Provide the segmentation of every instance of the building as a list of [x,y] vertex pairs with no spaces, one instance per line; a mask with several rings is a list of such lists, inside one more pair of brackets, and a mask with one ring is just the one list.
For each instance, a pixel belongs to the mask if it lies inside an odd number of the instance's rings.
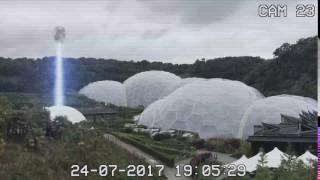
[[266,153],[271,150],[275,147],[277,147],[283,151],[286,151],[290,149],[300,154],[304,153],[307,150],[314,153],[316,152],[317,136],[317,112],[303,112],[299,114],[299,118],[297,118],[281,114],[281,124],[264,123],[254,126],[254,134],[248,137],[248,141],[251,142],[254,153],[258,152],[260,148],[263,148]]

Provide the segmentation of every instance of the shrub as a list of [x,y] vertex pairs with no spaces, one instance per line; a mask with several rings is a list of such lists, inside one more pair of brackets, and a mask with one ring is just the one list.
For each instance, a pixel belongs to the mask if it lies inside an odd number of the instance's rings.
[[121,140],[139,148],[145,152],[153,156],[169,166],[169,167],[173,167],[174,165],[174,159],[173,157],[160,152],[153,149],[147,145],[144,144],[130,138],[123,136],[118,136]]
[[205,140],[201,139],[197,139],[199,140],[194,140],[192,143],[192,144],[196,149],[200,149],[204,147],[205,143]]
[[154,140],[159,141],[167,139],[170,139],[171,137],[172,136],[168,133],[160,133],[153,136],[153,138]]
[[180,154],[190,156],[193,154],[187,151],[183,151],[183,149],[178,149],[163,147],[161,146],[151,145],[152,149],[158,150],[165,153],[170,154],[175,154],[179,155]]
[[131,128],[125,128],[124,127],[123,132],[128,133],[132,133],[133,131],[133,129]]

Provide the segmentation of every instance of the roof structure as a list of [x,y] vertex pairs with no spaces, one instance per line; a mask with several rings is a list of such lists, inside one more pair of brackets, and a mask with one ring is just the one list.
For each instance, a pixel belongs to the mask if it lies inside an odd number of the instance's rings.
[[[282,160],[287,160],[289,156],[289,155],[283,152],[276,147],[271,151],[269,152],[264,155],[265,157],[266,162],[267,162],[265,166],[269,168],[279,168],[281,165]],[[231,164],[238,165],[242,164],[246,167],[246,171],[251,173],[257,170],[257,166],[259,165],[259,160],[260,160],[263,153],[259,152],[254,156],[250,158],[248,158],[244,155],[239,159],[231,163],[226,165],[227,166]],[[300,160],[307,165],[310,166],[312,165],[312,161],[317,161],[317,156],[314,155],[308,151],[307,151],[302,155],[295,159]]]
[[282,159],[283,160],[289,159],[288,158],[289,155],[283,152],[276,147],[273,150],[265,154],[267,163],[266,166],[270,168],[276,168],[280,167],[281,163]]
[[297,159],[302,161],[305,165],[310,166],[312,166],[313,162],[312,164],[312,161],[317,161],[318,159],[319,158],[308,151],[306,151],[306,152],[297,158]]
[[313,99],[299,96],[287,95],[280,95],[276,96],[272,96],[261,99],[256,101],[246,110],[241,121],[241,125],[238,137],[246,138],[254,133],[254,125],[258,125],[262,123],[265,123],[270,125],[275,124],[279,124],[283,118],[283,116],[290,116],[290,119],[299,118],[299,114],[303,111],[307,112],[310,111],[310,112],[317,111],[317,102]]
[[[276,168],[280,167],[281,163],[282,160],[288,158],[288,155],[285,153],[281,151],[276,147],[271,151],[269,152],[264,155],[265,157],[266,162],[267,162],[265,166],[271,168]],[[260,157],[264,154],[261,152],[250,158],[246,159],[243,157],[232,163],[230,164],[239,163],[245,165],[246,169],[246,171],[251,173],[252,172],[256,171],[257,167],[258,164],[259,166],[259,160],[262,158]]]
[[254,134],[248,137],[248,141],[262,141],[285,142],[300,142],[304,143],[311,142],[316,142],[317,128],[317,112],[313,111],[314,112],[308,112],[302,111],[299,116],[299,118],[294,117],[286,115],[281,114],[281,121],[279,124],[267,123],[261,123],[261,125],[254,125]]
[[244,155],[242,155],[241,158],[233,162],[226,165],[225,166],[227,167],[232,164],[233,165],[237,166],[241,164],[243,164],[249,159]]
[[264,153],[260,152],[259,153],[252,157],[246,160],[245,160],[243,164],[245,165],[247,173],[248,172],[252,172],[256,170],[258,164],[260,159],[261,159],[261,155]]

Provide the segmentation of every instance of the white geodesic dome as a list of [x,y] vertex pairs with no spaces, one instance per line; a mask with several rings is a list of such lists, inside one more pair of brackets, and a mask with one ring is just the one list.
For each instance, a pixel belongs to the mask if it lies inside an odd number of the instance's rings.
[[157,124],[154,123],[156,123],[157,119],[160,115],[159,113],[160,113],[162,106],[162,105],[164,101],[163,99],[160,99],[156,101],[148,106],[141,114],[139,118],[138,124],[139,123],[151,128],[155,127],[155,125],[157,126]]
[[74,108],[67,106],[52,106],[47,108],[45,108],[49,111],[50,115],[50,119],[53,121],[56,117],[62,116],[67,118],[70,122],[75,123],[85,120],[86,120],[85,116],[80,112]]
[[122,83],[115,81],[107,80],[103,80],[105,81],[99,81],[91,83],[84,87],[78,93],[86,96],[91,99],[109,104],[113,104],[119,106],[127,106],[126,96],[125,89],[124,85]]
[[126,90],[127,102],[129,107],[134,107],[142,105],[142,106],[146,107],[153,102],[166,96],[172,92],[174,86],[175,86],[179,83],[181,78],[171,73],[163,71],[145,71],[147,72],[142,72],[135,75],[127,79],[124,83]]
[[172,129],[190,131],[198,133],[201,138],[220,137],[236,137],[239,130],[241,118],[246,110],[254,101],[263,97],[258,91],[251,87],[250,87],[239,81],[234,81],[223,79],[212,79],[204,81],[198,81],[182,86],[163,99],[154,103],[145,109],[140,118],[139,123],[144,125],[156,127],[164,129]]
[[239,133],[239,137],[245,138],[253,134],[253,125],[261,125],[262,122],[266,123],[270,123],[279,124],[281,121],[281,114],[295,117],[299,117],[299,114],[303,111],[317,111],[317,102],[310,98],[298,96],[290,95],[279,95],[267,97],[263,99],[258,100],[251,105],[247,110],[243,117],[241,123],[241,127]]
[[171,87],[171,90],[172,92],[177,89],[185,85],[195,82],[200,81],[204,81],[209,79],[200,78],[196,77],[191,77],[189,78],[184,78],[179,81],[179,83],[178,83],[174,86]]

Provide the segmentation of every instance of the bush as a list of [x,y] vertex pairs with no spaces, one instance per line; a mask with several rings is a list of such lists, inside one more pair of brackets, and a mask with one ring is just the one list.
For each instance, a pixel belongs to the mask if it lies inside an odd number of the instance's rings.
[[197,149],[199,149],[203,148],[205,144],[205,140],[201,139],[196,140],[192,141],[192,145]]
[[190,156],[193,154],[187,151],[183,151],[183,149],[179,149],[178,151],[178,149],[163,147],[161,146],[151,145],[152,149],[158,150],[165,153],[170,154],[175,154],[179,155],[180,154]]
[[155,141],[159,141],[167,139],[170,139],[171,137],[172,136],[168,133],[162,133],[160,134],[161,133],[154,135],[153,138]]
[[123,141],[139,148],[143,151],[153,156],[169,166],[169,167],[173,167],[174,165],[174,158],[170,156],[165,154],[152,149],[152,148],[144,144],[130,138],[123,136],[116,136],[119,138]]
[[132,133],[133,131],[133,129],[131,128],[125,128],[124,127],[123,132],[128,133]]
[[243,154],[250,155],[251,149],[251,148],[250,144],[247,143],[238,139],[225,139],[213,138],[208,140],[207,140],[204,145],[205,148],[211,151],[221,152],[225,153],[234,154],[235,157],[239,156],[239,154]]

